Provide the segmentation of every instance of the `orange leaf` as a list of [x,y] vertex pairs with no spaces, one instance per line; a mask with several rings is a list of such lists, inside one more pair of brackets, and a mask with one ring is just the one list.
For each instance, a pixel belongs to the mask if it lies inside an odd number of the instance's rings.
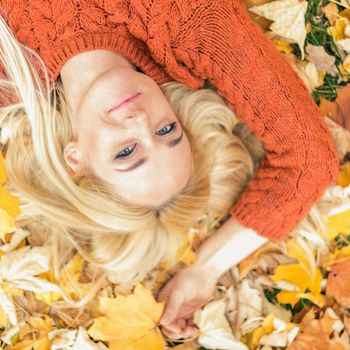
[[320,109],[321,113],[327,116],[346,129],[350,130],[350,85],[337,89],[337,97],[335,101],[331,102],[321,97]]
[[350,291],[349,287],[350,283],[350,258],[347,259],[333,265],[328,277],[328,281],[326,290],[326,294],[331,297],[335,298],[339,304],[346,308],[350,308]]
[[294,342],[287,347],[287,350],[346,350],[343,346],[330,338],[330,336],[333,330],[332,326],[337,319],[330,316],[328,312],[326,312],[322,319],[315,319],[314,310],[310,310],[304,317],[301,323],[299,324],[300,330]]

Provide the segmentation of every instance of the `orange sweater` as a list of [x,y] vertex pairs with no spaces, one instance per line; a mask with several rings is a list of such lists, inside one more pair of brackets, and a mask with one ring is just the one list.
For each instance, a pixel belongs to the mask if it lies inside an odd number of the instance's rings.
[[323,118],[305,86],[283,57],[250,18],[245,6],[238,0],[32,0],[0,0],[1,13],[20,42],[37,51],[45,62],[53,80],[57,79],[62,66],[69,58],[82,51],[97,49],[109,49],[120,53],[159,84],[172,80],[176,80],[192,88],[200,88],[207,79],[215,85],[218,91],[235,111],[239,119],[247,124],[250,128],[265,145],[266,156],[260,167],[231,212],[238,222],[273,240],[281,239],[306,215],[313,204],[334,180],[338,171],[338,158]]

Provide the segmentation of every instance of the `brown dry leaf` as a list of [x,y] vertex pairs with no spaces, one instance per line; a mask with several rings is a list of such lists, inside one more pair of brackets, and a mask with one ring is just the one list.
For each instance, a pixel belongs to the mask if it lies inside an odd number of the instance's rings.
[[327,100],[322,97],[320,99],[321,103],[320,104],[320,112],[333,120],[340,125],[350,131],[350,85],[346,86],[341,88],[337,90],[338,97],[335,101],[331,102]]
[[250,271],[258,267],[259,260],[261,255],[265,253],[270,253],[279,252],[280,249],[279,249],[277,245],[271,242],[268,242],[258,249],[252,254],[250,255],[239,264],[239,269],[240,279],[244,279],[248,274]]
[[332,76],[337,76],[338,72],[337,68],[335,64],[335,57],[331,55],[326,52],[323,46],[317,46],[309,44],[307,44],[305,50],[307,54],[307,58],[310,62],[315,64],[318,70],[323,71],[331,75]]
[[331,25],[335,25],[334,24],[336,20],[339,16],[339,11],[337,5],[334,3],[331,2],[324,6],[322,10]]
[[300,331],[297,336],[295,340],[292,344],[288,346],[286,350],[346,350],[342,345],[329,338],[333,330],[332,326],[337,319],[331,317],[329,313],[325,312],[324,316],[320,319],[315,319],[314,309],[312,309],[305,315],[302,321],[298,326],[300,327]]
[[326,292],[327,295],[336,299],[339,304],[346,308],[350,308],[350,287],[349,289],[350,281],[350,258],[347,259],[333,265],[328,277]]

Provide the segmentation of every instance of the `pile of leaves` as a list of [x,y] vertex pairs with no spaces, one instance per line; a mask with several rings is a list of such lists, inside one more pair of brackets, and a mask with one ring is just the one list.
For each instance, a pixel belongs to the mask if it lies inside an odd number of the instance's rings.
[[[73,249],[69,249],[59,269],[55,268],[54,241],[46,235],[44,226],[30,222],[16,226],[16,220],[20,215],[19,201],[7,191],[4,158],[0,157],[0,349],[13,350],[75,350],[160,350],[164,349],[185,350],[197,349],[256,350],[286,349],[291,350],[342,350],[350,348],[350,219],[350,135],[346,130],[346,105],[349,100],[348,79],[350,72],[350,6],[348,1],[296,0],[261,1],[253,4],[246,0],[254,17],[304,81],[321,110],[341,126],[327,119],[342,162],[337,184],[328,189],[320,202],[315,205],[308,216],[283,242],[267,244],[221,277],[217,285],[214,300],[195,312],[194,321],[199,329],[199,336],[193,339],[170,340],[162,334],[158,323],[165,306],[155,301],[160,289],[178,270],[195,259],[195,248],[220,225],[220,220],[203,216],[192,229],[179,252],[180,263],[170,269],[164,264],[151,271],[140,283],[127,285],[113,284],[103,273],[86,261]],[[191,241],[194,249],[189,249]]]

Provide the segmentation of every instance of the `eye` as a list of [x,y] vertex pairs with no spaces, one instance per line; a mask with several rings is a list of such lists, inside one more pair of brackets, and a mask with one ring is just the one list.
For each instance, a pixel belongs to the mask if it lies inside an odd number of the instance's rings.
[[167,125],[161,129],[156,132],[156,134],[162,136],[170,133],[177,128],[176,127],[177,122],[173,122],[173,123]]
[[133,145],[128,147],[127,147],[120,152],[115,156],[115,159],[125,159],[129,157],[133,152],[136,147],[136,144]]

